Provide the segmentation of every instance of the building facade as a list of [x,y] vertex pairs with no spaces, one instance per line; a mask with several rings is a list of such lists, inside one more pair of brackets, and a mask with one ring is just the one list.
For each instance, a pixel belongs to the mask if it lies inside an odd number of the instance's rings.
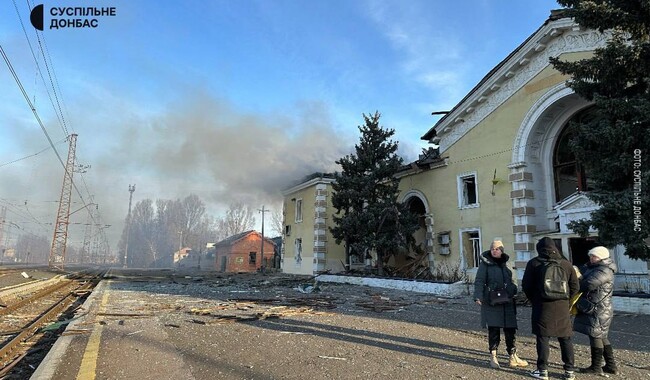
[[334,211],[331,202],[333,175],[325,173],[316,173],[305,178],[299,183],[290,188],[283,191],[284,202],[283,209],[284,226],[281,259],[282,272],[298,274],[313,274],[328,271],[339,272],[344,270],[345,251],[343,246],[336,243],[329,229],[333,224],[331,215]]
[[[478,254],[487,249],[493,239],[503,240],[520,278],[528,260],[536,256],[535,243],[543,236],[551,236],[566,257],[577,266],[588,261],[587,251],[598,243],[598,232],[593,230],[588,238],[579,237],[567,227],[570,222],[586,218],[598,207],[584,195],[590,188],[589,176],[574,158],[568,147],[570,137],[569,122],[589,116],[590,103],[576,95],[565,83],[568,78],[550,66],[549,57],[559,57],[563,60],[578,60],[590,56],[594,49],[605,46],[608,35],[584,29],[556,11],[540,28],[485,76],[458,104],[421,137],[438,146],[437,157],[427,162],[421,159],[400,173],[401,201],[417,205],[428,221],[424,244],[432,250],[435,264],[462,268],[471,280],[479,264]],[[628,259],[622,246],[610,248],[622,274],[639,275],[647,281],[648,266],[646,262]]]
[[[421,137],[434,145],[418,159],[403,168],[398,175],[401,201],[420,217],[420,227],[415,236],[427,258],[429,270],[440,278],[462,272],[462,276],[473,282],[481,251],[487,250],[492,239],[502,240],[520,279],[527,261],[536,255],[535,244],[541,237],[550,236],[568,259],[577,265],[587,262],[587,251],[598,243],[598,232],[593,230],[586,239],[577,235],[567,226],[570,222],[586,218],[598,207],[584,194],[590,190],[589,176],[575,159],[567,146],[571,133],[567,127],[571,121],[589,116],[590,103],[577,95],[565,84],[568,78],[553,68],[548,61],[551,56],[565,60],[578,60],[590,56],[595,49],[605,46],[608,35],[581,27],[558,11],[553,11],[546,22],[484,77],[467,95]],[[331,224],[331,176],[313,176],[284,192],[285,221],[283,271],[291,273],[316,273],[324,270],[343,271],[344,247],[334,243],[328,228]],[[618,288],[632,286],[648,291],[648,262],[628,259],[622,246],[609,247],[619,269]]]
[[275,248],[275,244],[271,239],[264,237],[263,256],[262,253],[262,235],[256,231],[251,230],[231,236],[215,244],[212,252],[215,258],[215,270],[222,272],[256,272],[264,264],[265,269],[271,267]]

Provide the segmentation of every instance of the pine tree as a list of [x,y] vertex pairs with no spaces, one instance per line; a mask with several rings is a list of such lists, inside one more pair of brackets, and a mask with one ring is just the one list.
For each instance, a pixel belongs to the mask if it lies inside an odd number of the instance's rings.
[[355,153],[347,155],[336,161],[343,171],[335,174],[335,181],[333,187],[332,203],[337,212],[333,217],[335,224],[331,231],[338,245],[344,240],[346,249],[346,263],[351,255],[355,255],[363,261],[371,251],[376,251],[379,274],[382,274],[384,260],[401,250],[414,244],[413,234],[417,228],[417,219],[410,212],[406,206],[398,202],[398,182],[394,177],[404,160],[396,154],[399,145],[390,139],[394,134],[394,129],[383,129],[379,124],[380,114],[376,111],[374,115],[363,115],[366,124],[359,126],[361,135],[359,143],[355,145]]
[[601,207],[591,214],[591,220],[583,220],[569,225],[575,232],[585,236],[591,226],[598,230],[600,243],[607,246],[623,244],[629,257],[650,260],[650,249],[648,245],[650,208],[649,195],[650,165],[647,160],[650,143],[650,3],[646,0],[558,0],[566,9],[567,15],[573,17],[579,25],[611,35],[605,47],[595,50],[593,57],[573,62],[566,62],[553,57],[550,62],[561,72],[572,77],[567,83],[577,94],[594,103],[590,116],[571,126],[574,133],[570,145],[578,160],[586,169],[593,188],[586,195]]

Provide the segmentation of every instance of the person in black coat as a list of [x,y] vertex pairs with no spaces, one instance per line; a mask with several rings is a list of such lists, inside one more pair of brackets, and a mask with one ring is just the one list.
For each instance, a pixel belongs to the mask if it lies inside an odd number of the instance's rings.
[[[516,308],[513,298],[517,292],[517,286],[513,279],[512,272],[506,264],[510,258],[504,251],[502,241],[496,240],[491,243],[491,250],[481,253],[480,260],[474,283],[474,301],[481,306],[481,326],[488,329],[488,343],[490,354],[490,359],[489,363],[492,368],[500,368],[497,356],[497,351],[500,341],[500,330],[503,329],[505,337],[507,351],[509,355],[509,366],[514,367],[527,367],[528,362],[519,358],[516,351],[516,333],[517,329]],[[509,299],[506,303],[494,305],[490,303],[489,294],[491,290],[505,290]]]
[[542,269],[547,262],[556,261],[564,271],[568,283],[569,297],[575,295],[580,290],[577,275],[571,263],[561,255],[552,239],[544,236],[536,245],[538,256],[530,260],[527,265],[522,280],[522,288],[532,305],[531,321],[532,325],[532,332],[536,335],[537,363],[537,370],[530,373],[531,376],[540,379],[548,379],[549,337],[557,337],[560,345],[564,371],[564,379],[575,379],[574,354],[573,344],[571,338],[573,334],[571,320],[569,299],[561,299],[551,300],[541,297],[544,281]]
[[[612,294],[614,286],[614,275],[617,270],[616,265],[611,261],[609,250],[605,247],[599,246],[589,250],[588,255],[590,260],[581,271],[580,286],[581,296],[595,306],[595,310],[591,313],[585,313],[579,309],[574,321],[574,331],[588,335],[590,339],[591,357],[591,365],[579,371],[583,373],[603,375],[603,371],[614,374],[619,373],[614,359],[612,347],[608,339],[608,333],[613,319]],[[606,365],[602,367],[604,357]]]

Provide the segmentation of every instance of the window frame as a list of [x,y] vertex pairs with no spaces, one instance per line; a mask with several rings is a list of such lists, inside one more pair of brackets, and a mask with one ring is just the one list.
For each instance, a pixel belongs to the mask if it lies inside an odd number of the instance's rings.
[[[457,175],[457,184],[458,206],[459,209],[467,209],[476,208],[480,207],[479,199],[478,178],[477,171],[469,172],[462,173]],[[473,177],[474,190],[475,202],[470,204],[468,199],[466,199],[466,195],[469,196],[466,190],[466,180]]]
[[[461,260],[461,262],[465,269],[471,270],[472,269],[476,269],[480,263],[480,256],[483,252],[481,240],[482,232],[480,227],[472,227],[468,228],[461,228],[459,231],[459,253]],[[472,249],[472,253],[470,256],[469,252],[464,252],[467,242],[468,247]],[[474,263],[468,262],[468,258],[473,258]],[[478,237],[470,237],[472,233],[476,233]],[[465,241],[465,235],[467,235],[469,241]]]
[[294,257],[296,264],[300,264],[302,261],[302,238],[296,238],[294,241]]
[[303,199],[301,198],[297,198],[295,204],[295,222],[298,223],[303,221]]

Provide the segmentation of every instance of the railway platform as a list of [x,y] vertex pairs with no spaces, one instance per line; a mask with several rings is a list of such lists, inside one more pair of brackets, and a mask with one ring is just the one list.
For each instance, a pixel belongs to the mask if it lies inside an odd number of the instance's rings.
[[[506,368],[506,354],[501,352],[502,370],[488,368],[486,332],[479,328],[479,309],[467,298],[442,298],[422,293],[339,284],[321,284],[311,293],[304,293],[305,283],[314,279],[289,277],[284,275],[227,275],[151,273],[141,277],[113,270],[95,289],[31,378],[37,380],[152,379],[197,380],[220,379],[470,379],[524,379],[532,368],[535,358],[535,341],[530,332],[530,307],[519,307],[519,354],[532,364],[526,369]],[[610,337],[621,368],[619,379],[650,379],[650,332],[650,316],[623,314],[616,316]],[[587,367],[589,361],[588,338],[576,335],[576,364]],[[561,373],[559,350],[556,343],[551,350],[551,378],[559,378]]]

